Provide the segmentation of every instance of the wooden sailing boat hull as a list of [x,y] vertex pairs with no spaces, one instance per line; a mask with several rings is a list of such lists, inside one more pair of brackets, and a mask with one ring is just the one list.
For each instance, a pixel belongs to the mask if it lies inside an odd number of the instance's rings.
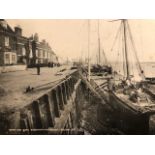
[[148,89],[147,87],[145,88],[144,89],[145,92],[151,96],[152,96],[152,97],[155,101],[155,85],[151,84],[150,83]]
[[[102,95],[102,97],[106,102],[108,104],[99,103],[98,109],[97,112],[98,121],[102,124],[104,124],[106,119],[108,119],[111,121],[109,122],[112,126],[112,128],[117,128],[124,132],[122,133],[129,134],[148,134],[149,132],[149,114],[146,114],[142,113],[133,107],[126,103],[117,96],[114,92],[110,91],[109,90],[106,94],[106,97]],[[97,82],[93,80],[95,83]]]
[[[111,117],[112,115],[113,118],[111,122],[114,128],[118,128],[120,130],[125,134],[135,134],[133,135],[142,134],[149,134],[149,115],[140,113],[140,112],[134,109],[128,105],[119,98],[112,92],[109,92],[109,101],[108,105],[110,105],[111,109],[113,110],[109,112],[109,117]],[[102,123],[104,122],[104,119],[103,119],[104,115],[105,111],[103,111],[105,105],[100,104],[98,110],[98,120]],[[101,121],[103,120],[103,122]]]
[[149,132],[149,115],[140,113],[140,112],[135,109],[131,107],[116,96],[113,92],[109,92],[109,103],[114,110],[115,112],[116,122],[116,126],[120,128],[123,131],[128,134],[148,134]]

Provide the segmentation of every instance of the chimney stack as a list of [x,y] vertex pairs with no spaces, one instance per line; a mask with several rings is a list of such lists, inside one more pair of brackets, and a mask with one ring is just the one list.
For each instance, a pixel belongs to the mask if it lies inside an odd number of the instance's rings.
[[21,36],[22,36],[22,30],[20,26],[16,26],[15,29],[15,31],[16,35]]

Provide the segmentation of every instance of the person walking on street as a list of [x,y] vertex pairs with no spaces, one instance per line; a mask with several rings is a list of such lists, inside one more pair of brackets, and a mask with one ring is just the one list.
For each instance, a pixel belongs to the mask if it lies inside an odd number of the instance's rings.
[[40,64],[37,64],[37,75],[40,75]]

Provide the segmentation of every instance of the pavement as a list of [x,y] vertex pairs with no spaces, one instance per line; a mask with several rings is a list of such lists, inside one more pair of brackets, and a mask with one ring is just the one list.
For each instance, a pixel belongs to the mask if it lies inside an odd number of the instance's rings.
[[[37,75],[37,69],[35,68],[22,71],[4,73],[0,74],[0,112],[4,112],[4,111],[20,109],[30,103],[37,98],[42,95],[48,90],[52,88],[55,84],[59,82],[63,79],[68,75],[76,71],[74,70],[70,70],[70,66],[59,66],[61,67],[56,67],[52,68],[44,67],[40,69],[40,75]],[[29,86],[35,90],[29,93],[25,93],[26,89]],[[63,70],[63,72],[59,71]],[[43,88],[45,89],[40,89]]]
[[0,66],[0,73],[12,72],[17,71],[22,71],[26,69],[26,65],[10,65],[12,66],[7,66],[3,67],[5,66]]

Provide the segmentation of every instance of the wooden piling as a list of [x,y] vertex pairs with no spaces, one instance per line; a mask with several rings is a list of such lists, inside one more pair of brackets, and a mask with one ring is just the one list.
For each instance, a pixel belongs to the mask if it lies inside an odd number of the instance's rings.
[[68,101],[70,98],[69,86],[67,80],[65,83],[66,89],[66,93]]
[[47,95],[48,94],[44,95],[45,109],[45,112],[47,116],[47,127],[54,127],[55,122],[54,118],[54,114],[53,116],[52,113],[49,100],[49,96]]
[[54,112],[56,117],[60,117],[61,113],[60,114],[60,109],[58,101],[58,97],[56,89],[55,89],[53,90],[52,91],[52,95],[54,107]]
[[63,96],[64,104],[67,104],[67,95],[65,83],[62,83],[62,90]]
[[36,129],[41,129],[43,126],[42,122],[40,109],[39,105],[39,101],[35,101],[32,103],[33,111],[33,115],[34,125]]
[[64,110],[64,103],[62,90],[62,86],[60,86],[62,85],[58,86],[57,90],[59,99],[59,105],[61,110]]

